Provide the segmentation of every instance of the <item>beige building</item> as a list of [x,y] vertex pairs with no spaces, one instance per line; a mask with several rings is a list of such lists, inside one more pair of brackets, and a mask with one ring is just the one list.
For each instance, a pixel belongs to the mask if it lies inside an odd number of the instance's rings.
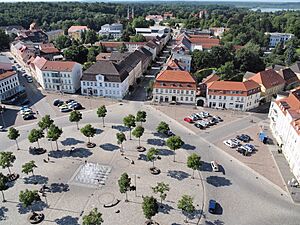
[[76,39],[77,40],[81,39],[81,32],[82,34],[85,30],[86,31],[90,29],[86,26],[71,26],[68,30],[68,34],[72,39]]

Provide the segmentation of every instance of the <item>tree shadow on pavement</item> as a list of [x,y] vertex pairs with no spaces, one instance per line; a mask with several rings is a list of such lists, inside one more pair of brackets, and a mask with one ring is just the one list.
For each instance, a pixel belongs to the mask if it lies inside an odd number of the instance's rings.
[[31,175],[33,176],[23,178],[24,182],[24,184],[47,184],[49,179],[47,179],[49,178],[44,176],[38,175]]
[[211,221],[205,221],[205,225],[222,225],[226,224],[222,221],[218,219],[217,220]]
[[189,150],[194,150],[197,148],[195,146],[188,144],[183,144],[182,147],[182,149]]
[[201,161],[201,164],[200,171],[203,171],[212,172],[212,168],[210,163],[209,162]]
[[112,143],[106,143],[99,146],[99,147],[106,151],[112,151],[120,149],[119,148],[119,146],[111,144]]
[[115,129],[119,131],[120,132],[125,132],[131,130],[127,127],[122,125],[112,125],[112,129]]
[[6,207],[2,206],[0,208],[0,221],[6,220],[7,216],[5,215],[8,211],[8,209]]
[[163,204],[159,203],[159,207],[158,211],[164,214],[169,214],[169,212],[173,209],[175,209],[173,207],[167,204],[163,203],[161,203]]
[[199,218],[202,212],[202,210],[196,210],[192,213],[187,213],[189,214],[182,213],[186,216],[187,216],[188,219],[192,220],[196,218]]
[[147,139],[147,144],[151,145],[160,146],[164,146],[165,145],[165,141],[161,139],[153,138],[151,139]]
[[167,175],[167,176],[171,176],[169,177],[174,178],[180,181],[189,177],[190,175],[187,173],[183,171],[175,170],[168,170]]
[[64,146],[71,146],[76,145],[82,143],[83,143],[85,142],[74,138],[66,138],[65,140],[61,141],[61,144]]
[[156,137],[162,138],[166,138],[167,136],[164,134],[158,132],[154,132],[153,135]]
[[148,161],[146,155],[142,153],[140,155],[139,153],[138,160]]
[[43,209],[49,206],[44,202],[42,201],[36,201],[38,202],[34,202],[33,205],[32,205],[28,207],[24,207],[22,203],[18,203],[17,205],[18,211],[20,214],[24,214],[28,213],[32,211],[37,211],[35,212],[41,211],[45,210]]
[[78,218],[76,217],[67,216],[63,217],[59,219],[55,219],[54,222],[59,225],[79,225],[78,220]]
[[228,186],[232,185],[231,181],[230,180],[225,178],[225,177],[214,176],[210,176],[206,178],[207,183],[212,185],[216,187]]
[[87,149],[83,148],[75,148],[75,149],[71,151],[69,150],[60,150],[50,151],[49,153],[49,157],[58,158],[69,157],[73,157],[86,158],[92,155],[93,153]]
[[172,150],[166,149],[158,149],[159,151],[159,155],[165,156],[174,155],[174,152]]
[[59,193],[66,192],[70,190],[69,187],[69,185],[68,184],[60,183],[51,183],[49,187],[48,191],[52,193]]

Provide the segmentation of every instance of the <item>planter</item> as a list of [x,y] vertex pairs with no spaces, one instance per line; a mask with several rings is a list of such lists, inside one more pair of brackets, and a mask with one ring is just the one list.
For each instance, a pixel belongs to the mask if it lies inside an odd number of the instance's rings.
[[158,222],[148,220],[148,221],[145,222],[146,225],[159,225],[159,223],[156,223]]
[[96,145],[97,144],[89,142],[85,145],[89,148],[94,148]]
[[13,173],[12,174],[8,174],[7,177],[9,182],[11,182],[17,180],[19,178],[19,174]]
[[29,150],[30,153],[34,155],[39,155],[43,154],[47,152],[47,150],[43,148],[30,147]]
[[43,221],[44,219],[44,214],[42,213],[31,213],[28,217],[27,219],[29,223],[30,222],[32,224],[37,224]]
[[156,167],[152,167],[150,168],[149,169],[150,173],[154,175],[156,175],[160,174],[161,171],[159,171],[161,170]]
[[142,152],[146,151],[146,148],[142,146],[137,146],[136,149],[138,152]]

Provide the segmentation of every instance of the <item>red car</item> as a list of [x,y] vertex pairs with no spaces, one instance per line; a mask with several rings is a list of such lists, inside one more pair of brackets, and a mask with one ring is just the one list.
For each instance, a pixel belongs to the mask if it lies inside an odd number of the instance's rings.
[[184,121],[188,122],[189,123],[193,123],[193,120],[190,118],[186,117],[185,119],[184,117]]

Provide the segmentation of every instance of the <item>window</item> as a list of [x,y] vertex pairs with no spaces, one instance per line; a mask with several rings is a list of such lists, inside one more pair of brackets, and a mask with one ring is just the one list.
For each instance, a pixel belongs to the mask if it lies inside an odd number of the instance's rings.
[[190,97],[190,101],[193,101],[194,100],[193,97]]
[[194,94],[194,91],[191,91],[191,94]]
[[173,93],[176,93],[176,91],[177,90],[173,89]]
[[189,94],[189,90],[186,90],[186,94]]
[[183,97],[181,95],[180,100],[183,101]]
[[116,87],[119,88],[119,84],[116,84]]
[[219,96],[219,99],[222,99],[222,96]]
[[219,107],[222,107],[222,103],[219,103]]
[[105,83],[105,87],[107,87],[107,83]]
[[214,94],[213,99],[216,99],[216,96]]
[[226,96],[224,96],[224,100],[226,100]]
[[231,97],[231,100],[233,100],[233,97]]
[[185,101],[188,101],[188,97],[185,97]]
[[85,81],[83,81],[82,84],[85,85]]

